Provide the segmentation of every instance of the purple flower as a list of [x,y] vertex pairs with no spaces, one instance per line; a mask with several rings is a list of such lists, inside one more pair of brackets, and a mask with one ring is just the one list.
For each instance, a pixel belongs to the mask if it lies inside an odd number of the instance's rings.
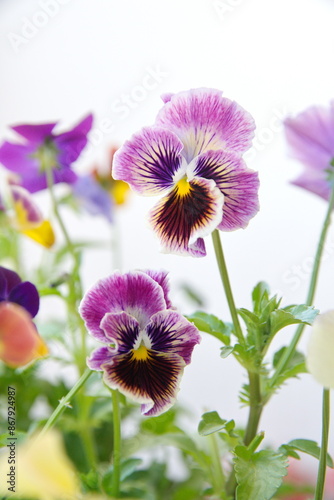
[[78,201],[86,210],[86,211],[92,215],[104,215],[111,224],[113,220],[112,215],[113,207],[111,198],[107,192],[97,182],[92,175],[79,176],[76,181],[72,186],[73,194]]
[[23,282],[16,272],[0,266],[0,302],[9,302],[18,304],[29,312],[32,318],[35,317],[39,309],[39,295],[35,285],[28,281]]
[[166,273],[154,271],[137,271],[124,274],[117,272],[106,278],[101,280],[87,292],[80,306],[80,312],[91,335],[106,345],[95,350],[87,361],[89,367],[93,370],[100,370],[104,372],[104,380],[107,385],[142,403],[142,413],[146,415],[157,415],[167,410],[174,404],[184,367],[190,363],[194,346],[201,341],[197,328],[172,308],[168,295],[169,288]]
[[113,177],[128,182],[134,191],[146,196],[165,194],[151,211],[149,217],[150,223],[161,242],[164,251],[181,254],[190,254],[194,256],[202,256],[206,254],[203,237],[211,232],[216,228],[227,231],[246,227],[249,221],[258,211],[258,174],[248,169],[241,155],[250,147],[254,132],[254,122],[251,116],[235,102],[221,96],[221,91],[202,88],[163,97],[165,104],[159,112],[154,126],[145,128],[130,139],[115,154],[113,166]]
[[334,158],[334,101],[332,101],[329,107],[313,106],[307,109],[293,118],[289,118],[285,120],[285,128],[286,136],[292,155],[302,163],[305,167],[303,173],[295,180],[292,183],[310,191],[328,200],[332,189],[329,180],[328,170],[330,169]]
[[10,127],[24,139],[24,143],[13,143],[6,140],[0,147],[0,162],[9,170],[16,173],[18,177],[18,183],[31,192],[41,191],[47,187],[47,181],[46,170],[51,168],[53,173],[54,183],[66,182],[70,184],[76,181],[77,175],[70,168],[72,163],[76,160],[87,143],[87,135],[92,126],[93,116],[90,114],[71,130],[60,134],[54,134],[53,130],[57,123],[53,123],[33,125],[21,125]]

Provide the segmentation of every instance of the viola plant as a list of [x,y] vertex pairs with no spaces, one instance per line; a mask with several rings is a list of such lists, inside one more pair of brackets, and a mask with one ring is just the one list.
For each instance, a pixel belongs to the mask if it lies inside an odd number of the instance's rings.
[[[272,294],[266,281],[258,281],[251,292],[251,308],[237,307],[221,240],[226,232],[246,228],[259,209],[257,172],[247,167],[242,155],[251,147],[255,124],[249,112],[217,90],[204,88],[163,95],[163,104],[153,124],[136,133],[119,148],[111,148],[108,175],[98,166],[83,176],[73,164],[79,160],[93,122],[90,114],[69,132],[54,134],[55,123],[11,127],[22,138],[20,143],[4,142],[0,148],[0,159],[10,183],[0,201],[0,243],[0,408],[8,406],[8,386],[16,398],[16,426],[20,472],[19,480],[13,476],[16,497],[27,500],[66,498],[94,500],[112,498],[155,500],[263,500],[293,498],[306,493],[316,500],[327,500],[325,486],[326,468],[334,465],[328,453],[329,419],[329,388],[333,386],[333,312],[324,313],[316,307],[315,295],[323,250],[334,202],[332,169],[334,161],[332,108],[313,107],[285,121],[287,139],[294,157],[304,164],[305,171],[294,183],[323,197],[328,203],[305,303],[286,305],[279,294]],[[85,252],[98,246],[93,235],[87,242],[77,241],[67,214],[69,210],[83,218],[94,214],[107,224],[106,234],[115,239],[116,205],[123,203],[130,188],[139,195],[161,197],[149,212],[149,221],[165,253],[205,258],[207,250],[204,238],[212,233],[212,241],[230,318],[222,318],[199,309],[186,316],[173,305],[175,291],[169,284],[170,273],[155,269],[109,270],[88,285],[85,281]],[[194,418],[183,405],[179,392],[193,356],[201,357],[201,339],[208,334],[216,338],[223,364],[226,357],[234,358],[244,373],[244,383],[239,392],[240,403],[249,409],[244,427],[236,424],[239,419],[226,419],[210,406],[199,419],[197,434],[188,429],[188,418]],[[292,377],[305,377],[308,371],[323,385],[322,443],[300,436],[273,449],[264,439],[261,420],[268,404]],[[298,460],[305,453],[319,460],[316,487],[286,481],[290,459]],[[7,425],[0,422],[0,493],[6,496],[9,487],[1,482],[8,472]],[[28,263],[21,235],[27,236],[42,244],[40,263]],[[45,220],[36,203],[34,192],[47,189],[52,213]],[[306,358],[298,345],[305,328],[312,326],[311,339]],[[297,328],[291,340],[286,340],[286,328]],[[184,477],[169,472],[173,462]],[[167,255],[161,255],[163,269],[167,268]],[[58,183],[68,184],[59,196]],[[172,461],[168,458],[171,447],[177,455]],[[52,316],[45,319],[50,299]],[[204,365],[200,377],[206,382]],[[276,339],[284,346],[277,350]]]

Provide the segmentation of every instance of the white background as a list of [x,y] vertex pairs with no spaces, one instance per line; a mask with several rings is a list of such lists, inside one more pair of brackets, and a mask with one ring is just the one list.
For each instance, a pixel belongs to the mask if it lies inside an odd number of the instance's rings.
[[[299,174],[301,166],[288,156],[281,120],[314,104],[326,105],[333,97],[334,4],[332,0],[143,0],[139,1],[90,0],[0,0],[1,52],[0,137],[9,137],[8,124],[33,123],[60,120],[59,131],[69,128],[88,112],[94,112],[95,122],[89,149],[75,167],[79,173],[88,170],[94,162],[106,165],[108,148],[113,144],[120,144],[143,126],[152,124],[161,105],[160,94],[204,86],[221,89],[227,97],[238,102],[254,116],[257,126],[254,148],[248,157],[248,165],[259,172],[261,209],[247,229],[221,234],[237,307],[249,307],[252,287],[260,280],[268,281],[272,290],[283,295],[285,305],[305,301],[314,251],[326,209],[326,202],[288,183]],[[189,283],[204,297],[207,311],[229,321],[229,314],[217,270],[210,238],[206,238],[208,256],[200,260],[158,253],[159,245],[145,221],[145,215],[156,200],[133,195],[129,204],[115,215],[119,229],[123,271],[134,268],[163,268],[170,271],[174,301],[184,313],[191,313],[195,308],[180,291],[180,283]],[[204,410],[218,410],[222,418],[234,418],[241,424],[246,421],[247,411],[239,408],[238,388],[246,379],[232,358],[220,360],[218,341],[203,336],[202,344],[195,349],[192,363],[185,371],[178,400],[194,412],[193,429]],[[266,442],[277,445],[299,436],[320,441],[321,387],[306,374],[301,380],[291,382],[271,402],[265,411],[260,428],[266,430]],[[323,311],[334,307],[333,281],[334,273],[334,228],[330,229],[315,305]],[[73,238],[91,237],[108,240],[111,231],[102,219],[66,214]],[[89,252],[85,261],[84,280],[86,289],[117,266],[109,251]],[[288,343],[294,330],[284,330],[278,336],[275,347]],[[32,243],[26,247],[35,255],[37,247]],[[309,334],[307,330],[301,345],[304,350]],[[46,203],[45,196],[39,193],[36,199]],[[334,440],[332,436],[330,449],[334,452]]]

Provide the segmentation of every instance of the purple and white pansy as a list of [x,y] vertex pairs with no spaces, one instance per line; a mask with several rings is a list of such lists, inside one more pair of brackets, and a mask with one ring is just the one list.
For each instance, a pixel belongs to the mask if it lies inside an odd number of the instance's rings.
[[203,237],[217,229],[228,231],[246,227],[249,221],[258,211],[258,191],[259,183],[257,173],[249,169],[242,158],[242,154],[251,146],[255,126],[251,115],[235,102],[223,97],[221,91],[203,88],[163,96],[164,105],[158,114],[154,126],[144,128],[124,144],[115,154],[112,172],[113,178],[126,181],[136,193],[148,196],[164,195],[150,212],[149,217],[150,223],[161,242],[163,251],[180,254],[188,254],[198,257],[206,255]]
[[80,305],[80,313],[90,334],[97,340],[105,345],[96,349],[87,360],[88,366],[93,370],[103,371],[105,384],[142,404],[142,413],[150,416],[159,414],[169,409],[175,402],[181,377],[185,366],[189,364],[194,346],[200,342],[200,336],[196,327],[173,309],[168,295],[169,287],[166,271],[135,271],[123,274],[115,272],[110,276],[101,280],[86,293]]

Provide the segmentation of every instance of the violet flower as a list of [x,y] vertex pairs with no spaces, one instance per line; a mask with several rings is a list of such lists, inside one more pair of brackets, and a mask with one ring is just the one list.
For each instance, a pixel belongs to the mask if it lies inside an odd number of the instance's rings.
[[128,182],[135,192],[148,196],[163,194],[164,196],[151,211],[149,217],[150,223],[161,242],[164,251],[181,254],[188,254],[199,257],[206,254],[203,237],[217,228],[224,231],[228,231],[246,227],[249,221],[258,211],[258,174],[247,167],[241,156],[250,147],[254,132],[254,122],[250,114],[236,103],[222,96],[220,91],[202,88],[163,96],[165,104],[158,115],[154,126],[144,128],[123,145],[115,154],[112,173],[114,178]]
[[87,292],[80,306],[80,311],[89,332],[95,339],[107,345],[95,350],[87,361],[89,368],[103,371],[105,384],[142,403],[142,413],[146,415],[158,415],[174,405],[184,367],[190,363],[194,346],[201,341],[197,328],[172,308],[168,295],[169,288],[166,273],[153,271],[122,273],[116,272],[106,278],[101,280]]
[[56,135],[53,130],[57,123],[19,125],[11,127],[25,141],[22,143],[16,143],[5,141],[0,147],[0,162],[9,170],[17,174],[17,183],[24,187],[32,193],[46,188],[48,183],[46,173],[47,169],[51,169],[53,174],[53,180],[54,184],[64,182],[70,184],[76,182],[77,176],[71,168],[72,163],[76,161],[83,149],[87,143],[87,135],[92,126],[93,116],[90,114],[72,129]]
[[112,214],[113,210],[112,200],[106,190],[102,188],[92,175],[85,175],[77,178],[76,182],[72,186],[72,191],[74,196],[81,206],[91,215],[103,215],[109,223],[113,222]]
[[290,149],[292,155],[304,165],[304,170],[300,176],[291,183],[314,193],[327,200],[329,199],[332,188],[329,178],[329,172],[332,168],[332,163],[334,159],[334,101],[332,101],[329,107],[313,106],[307,109],[293,118],[287,118],[285,121],[285,128],[286,136]]
[[33,319],[35,317],[39,309],[39,295],[35,285],[28,281],[23,282],[17,273],[4,267],[0,266],[0,303],[7,302],[16,303],[25,309]]

